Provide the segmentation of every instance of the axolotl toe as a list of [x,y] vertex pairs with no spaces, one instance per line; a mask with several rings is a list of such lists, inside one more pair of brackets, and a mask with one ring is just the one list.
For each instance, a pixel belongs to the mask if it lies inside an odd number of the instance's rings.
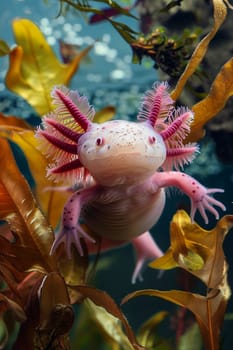
[[165,191],[166,187],[175,186],[185,193],[191,199],[191,218],[194,219],[195,213],[199,211],[205,222],[208,223],[207,210],[214,214],[217,220],[219,216],[216,206],[225,211],[225,206],[213,197],[214,193],[223,192],[223,189],[208,189],[190,176],[179,170],[186,164],[192,161],[199,147],[194,143],[184,144],[185,139],[190,131],[190,125],[193,120],[193,113],[188,109],[183,107],[176,109],[168,91],[167,83],[157,83],[145,94],[140,107],[137,122],[121,120],[113,120],[99,124],[92,122],[95,113],[94,108],[90,106],[86,98],[81,96],[76,92],[63,87],[55,87],[51,93],[55,109],[44,117],[42,127],[38,129],[37,134],[41,150],[47,155],[54,160],[54,164],[50,164],[48,175],[56,181],[61,181],[74,188],[78,186],[79,190],[74,191],[65,205],[60,229],[54,242],[51,252],[53,253],[61,243],[65,243],[67,254],[71,256],[71,244],[75,245],[81,255],[83,253],[80,238],[84,237],[91,252],[94,239],[87,234],[79,223],[81,218],[93,235],[102,238],[103,250],[131,241],[137,251],[137,262],[133,276],[133,282],[141,276],[141,270],[145,261],[159,257],[163,254],[148,231],[159,219],[164,209],[166,196]]

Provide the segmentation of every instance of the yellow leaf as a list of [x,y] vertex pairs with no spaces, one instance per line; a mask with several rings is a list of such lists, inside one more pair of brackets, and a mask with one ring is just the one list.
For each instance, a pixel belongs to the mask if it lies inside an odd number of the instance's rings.
[[[227,215],[220,219],[215,227],[211,230],[205,230],[196,223],[192,223],[190,218],[186,212],[180,209],[174,216],[170,228],[170,237],[171,245],[165,254],[160,258],[150,264],[151,267],[159,269],[166,269],[179,266],[185,269],[200,279],[206,284],[208,288],[219,288],[227,271],[227,267],[222,246],[225,236],[233,226],[233,215]],[[182,242],[179,238],[179,242],[177,245],[177,237],[182,237]]]
[[149,266],[155,269],[159,269],[166,270],[172,269],[179,266],[177,262],[174,259],[173,254],[173,250],[170,248],[169,248],[164,255],[160,257],[161,258],[155,260],[150,263],[149,262]]
[[116,112],[115,107],[111,106],[106,106],[108,107],[105,107],[96,113],[94,117],[93,122],[98,123],[102,123],[111,120],[115,113]]
[[66,64],[61,63],[57,58],[38,27],[31,21],[27,19],[17,19],[13,21],[13,30],[17,46],[9,53],[10,62],[9,69],[6,76],[6,86],[12,91],[21,96],[41,115],[45,114],[52,109],[50,94],[53,87],[61,84],[68,85],[72,77],[77,70],[81,61],[87,54],[91,47],[89,47],[79,53],[70,63]]
[[53,181],[48,179],[46,175],[46,171],[48,164],[48,159],[38,150],[37,145],[37,140],[35,137],[34,131],[26,130],[22,132],[16,132],[12,131],[8,134],[8,138],[17,144],[23,151],[27,159],[29,167],[36,184],[34,190],[36,199],[37,199],[43,211],[46,215],[49,222],[55,229],[58,224],[61,217],[64,205],[67,199],[70,195],[70,193],[63,191],[57,191],[53,190],[55,185]]
[[203,38],[194,51],[191,58],[188,63],[183,73],[179,79],[175,88],[171,95],[174,100],[177,100],[182,92],[185,85],[190,76],[194,73],[197,68],[204,57],[208,48],[210,42],[214,37],[217,32],[224,21],[227,13],[226,4],[225,6],[224,0],[213,0],[214,10],[214,24],[212,30]]

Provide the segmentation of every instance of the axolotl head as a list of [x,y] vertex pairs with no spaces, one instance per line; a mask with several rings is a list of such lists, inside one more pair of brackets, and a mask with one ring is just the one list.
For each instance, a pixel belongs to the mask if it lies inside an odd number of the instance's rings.
[[92,122],[95,113],[85,97],[80,96],[76,91],[69,90],[64,87],[54,88],[51,94],[55,108],[51,113],[44,117],[42,127],[38,129],[37,134],[42,150],[54,163],[49,165],[48,174],[56,180],[64,180],[74,185],[80,182],[84,185],[93,180],[102,185],[111,186],[118,184],[140,183],[152,175],[160,167],[164,170],[178,169],[192,160],[197,149],[196,144],[183,144],[183,140],[190,131],[190,125],[193,119],[193,115],[191,111],[185,108],[174,109],[174,103],[167,90],[167,83],[154,84],[152,91],[148,91],[144,97],[138,116],[139,122],[134,122],[119,120],[113,120],[99,124]]
[[109,186],[117,184],[140,182],[152,175],[164,162],[166,155],[166,148],[162,138],[148,123],[144,122],[137,123],[128,121],[118,120],[115,120],[99,124],[92,123],[84,134],[80,138],[78,142],[78,154],[81,162],[98,183]]

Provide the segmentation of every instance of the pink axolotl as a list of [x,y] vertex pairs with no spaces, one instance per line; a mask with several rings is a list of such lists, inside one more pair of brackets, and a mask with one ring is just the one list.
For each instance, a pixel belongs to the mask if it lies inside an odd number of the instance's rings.
[[87,234],[80,224],[79,219],[83,221],[95,236],[102,237],[103,249],[114,247],[123,243],[131,241],[136,249],[138,259],[133,276],[133,282],[141,276],[142,266],[146,260],[157,258],[163,254],[148,231],[159,220],[165,205],[165,187],[175,186],[184,192],[191,200],[191,216],[193,220],[197,209],[208,224],[206,210],[210,211],[218,220],[219,216],[215,206],[225,210],[225,206],[220,202],[212,197],[213,193],[224,191],[220,189],[207,189],[193,178],[178,170],[185,164],[191,162],[197,150],[197,144],[182,144],[190,130],[190,125],[193,119],[193,112],[183,107],[176,109],[168,91],[167,83],[157,83],[145,95],[140,107],[138,118],[138,122],[119,120],[113,120],[99,124],[91,122],[95,113],[85,97],[81,97],[77,92],[71,91],[64,87],[55,87],[52,92],[52,96],[55,109],[43,119],[43,127],[38,129],[37,134],[41,149],[45,154],[53,158],[54,162],[48,170],[48,175],[58,181],[62,180],[74,187],[79,185],[78,190],[74,191],[65,205],[60,230],[54,242],[51,252],[53,253],[61,243],[65,244],[68,257],[71,253],[71,244],[75,245],[80,254],[83,254],[80,238],[84,238],[91,250],[93,250],[94,239]]

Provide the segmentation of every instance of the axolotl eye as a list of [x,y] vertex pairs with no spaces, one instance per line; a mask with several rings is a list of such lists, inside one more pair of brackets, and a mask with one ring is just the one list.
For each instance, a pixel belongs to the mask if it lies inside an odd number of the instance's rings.
[[96,140],[96,145],[98,146],[102,146],[104,143],[104,139],[102,137],[98,137]]
[[155,144],[156,140],[155,136],[149,136],[148,140],[151,145],[154,144]]

